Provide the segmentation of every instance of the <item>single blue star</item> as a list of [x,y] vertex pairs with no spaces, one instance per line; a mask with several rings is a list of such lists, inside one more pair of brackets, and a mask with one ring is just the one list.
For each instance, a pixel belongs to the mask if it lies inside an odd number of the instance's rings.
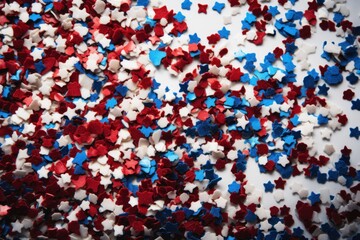
[[208,108],[217,106],[215,105],[216,99],[217,98],[213,98],[209,97],[205,100],[205,103],[207,107]]
[[310,70],[312,71],[308,71],[308,74],[314,78],[315,79],[319,78],[319,76],[318,71],[317,73],[315,69]]
[[278,10],[277,6],[270,6],[268,12],[269,13],[274,17],[275,16],[280,13]]
[[259,143],[258,138],[259,137],[254,137],[254,136],[250,138],[245,140],[245,143],[250,143],[251,147],[253,147],[257,144]]
[[228,37],[230,33],[229,29],[228,31],[224,26],[222,29],[218,31],[219,34],[221,38],[229,39],[228,38]]
[[210,211],[210,215],[211,214],[215,217],[220,217],[221,215],[221,209],[220,208],[212,207]]
[[350,128],[350,137],[352,137],[358,139],[359,139],[360,135],[360,132],[359,127],[355,127],[357,128]]
[[217,11],[218,13],[222,13],[220,12],[224,9],[225,5],[224,3],[215,2],[215,3],[212,9],[215,11]]
[[185,17],[181,12],[179,12],[173,17],[179,22],[184,22],[182,21],[186,18]]
[[274,188],[275,185],[270,181],[268,181],[268,182],[263,184],[265,189],[265,192],[272,192]]
[[148,127],[142,126],[140,129],[141,132],[143,133],[145,137],[149,137],[150,135],[153,131],[154,130],[150,127]]
[[29,19],[33,21],[34,22],[35,22],[40,19],[42,18],[40,14],[36,14],[34,13],[30,15]]
[[241,185],[235,181],[232,182],[232,183],[228,185],[228,192],[231,193],[238,193],[240,189]]
[[357,83],[359,78],[353,73],[352,73],[346,77],[346,80],[351,84],[355,84]]
[[189,40],[190,38],[189,42],[190,44],[193,43],[199,43],[201,39],[198,37],[197,33],[196,33],[192,35],[189,35]]
[[313,192],[311,192],[310,196],[308,198],[310,201],[312,206],[313,205],[318,202],[320,202],[320,194],[316,194]]
[[192,3],[190,0],[184,0],[181,5],[181,8],[186,10],[190,10]]
[[188,82],[183,82],[185,83],[181,83],[179,84],[180,88],[180,92],[182,92],[187,93],[188,91]]
[[328,95],[328,91],[330,88],[326,86],[328,85],[324,84],[320,86],[318,86],[319,89],[318,94],[321,95],[327,96]]
[[204,177],[204,170],[197,170],[199,171],[195,171],[195,180],[202,181],[203,181]]
[[302,228],[298,227],[294,228],[293,229],[293,235],[295,236],[302,237],[304,232],[304,230]]
[[246,14],[245,21],[250,24],[251,24],[256,21],[256,16],[251,13],[247,12]]
[[356,110],[360,111],[360,99],[355,99],[357,100],[351,101],[352,103],[352,107],[351,108],[352,110]]
[[115,98],[110,98],[112,99],[108,99],[106,103],[106,109],[109,109],[115,107],[117,104],[117,102]]
[[159,88],[160,84],[161,83],[159,83],[154,79],[153,78],[153,83],[152,88],[155,90]]
[[85,152],[86,151],[82,151],[82,152],[77,153],[75,157],[72,162],[75,164],[78,164],[80,166],[87,160],[87,156]]

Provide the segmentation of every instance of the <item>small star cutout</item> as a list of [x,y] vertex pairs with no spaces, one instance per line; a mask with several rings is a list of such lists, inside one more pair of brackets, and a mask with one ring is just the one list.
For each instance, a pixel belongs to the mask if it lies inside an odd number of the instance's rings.
[[265,189],[265,192],[272,192],[274,188],[275,185],[270,181],[268,181],[268,182],[263,184]]
[[224,26],[222,29],[218,31],[219,34],[221,38],[229,39],[228,38],[230,33],[229,29],[228,31]]
[[355,127],[357,128],[350,128],[350,137],[354,138],[359,139],[360,135],[360,132],[359,127]]
[[225,5],[224,3],[215,2],[215,3],[212,9],[215,11],[217,11],[218,13],[222,13],[220,12],[224,9]]
[[351,108],[352,110],[356,110],[360,111],[360,99],[355,99],[357,100],[351,101],[352,103],[352,107]]
[[310,196],[308,198],[310,201],[312,206],[313,205],[318,202],[320,202],[320,194],[316,194],[313,192],[311,192]]
[[330,88],[326,86],[328,85],[324,84],[320,86],[318,86],[319,89],[318,94],[321,95],[327,96],[328,95],[328,91]]
[[198,4],[198,13],[202,13],[207,14],[207,9],[208,5],[206,4]]

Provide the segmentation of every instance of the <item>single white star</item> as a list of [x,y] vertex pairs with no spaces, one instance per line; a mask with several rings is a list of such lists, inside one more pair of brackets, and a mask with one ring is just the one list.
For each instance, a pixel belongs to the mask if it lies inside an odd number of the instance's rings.
[[63,173],[65,174],[61,174],[62,181],[65,183],[70,183],[71,181],[71,175],[67,174],[69,173]]
[[39,168],[41,169],[37,171],[37,172],[39,176],[39,178],[48,178],[49,169],[48,171],[45,167],[44,165],[43,167]]
[[15,222],[11,223],[12,227],[12,231],[15,232],[21,233],[22,227],[23,229],[23,224],[17,219]]
[[103,221],[102,224],[104,228],[105,232],[107,230],[112,230],[114,225],[114,220],[108,219],[107,219]]
[[215,200],[215,201],[217,205],[217,207],[221,208],[225,208],[227,203],[227,200],[225,198],[221,197]]
[[39,60],[41,60],[43,58],[42,55],[44,52],[44,50],[40,48],[34,48],[34,50],[29,54],[33,57],[34,61]]
[[289,162],[289,160],[288,160],[286,155],[281,155],[279,158],[278,162],[277,163],[284,167],[286,167],[286,166]]
[[114,228],[114,236],[119,236],[123,235],[123,231],[124,227],[123,225],[119,226],[120,225],[115,225]]
[[272,228],[272,226],[266,219],[264,222],[263,220],[260,224],[260,229],[266,232],[268,232],[268,230]]

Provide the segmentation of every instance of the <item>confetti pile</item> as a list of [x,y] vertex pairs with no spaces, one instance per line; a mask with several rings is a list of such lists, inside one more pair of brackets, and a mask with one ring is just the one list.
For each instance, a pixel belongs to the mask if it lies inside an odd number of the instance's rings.
[[[360,168],[350,158],[352,150],[345,145],[338,158],[330,141],[334,131],[345,131],[350,139],[360,137],[359,126],[349,125],[350,116],[330,101],[331,89],[346,84],[350,87],[339,98],[349,101],[350,110],[360,111],[360,98],[354,90],[360,75],[359,43],[360,28],[348,20],[349,11],[342,0],[310,0],[303,11],[294,10],[298,0],[259,1],[255,0],[237,0],[197,3],[186,0],[179,2],[183,11],[176,12],[158,1],[102,0],[51,0],[31,1],[20,0],[1,2],[0,27],[0,230],[1,238],[62,239],[112,239],[120,236],[126,239],[307,239],[321,239],[360,238]],[[202,15],[212,12],[221,15],[226,8],[234,14],[224,16],[223,27],[205,38],[188,31],[187,12]],[[320,65],[309,60],[317,51],[311,39],[315,31],[342,37],[339,43],[324,40],[320,57],[328,64]],[[251,161],[258,165],[258,175],[268,176],[268,181],[261,182],[261,189],[250,183],[247,168]],[[268,52],[262,60],[254,53],[257,48],[276,37],[281,37],[283,43]],[[180,91],[171,91],[166,80],[155,80],[155,73],[164,71],[176,77]],[[246,12],[234,33],[228,26],[242,8]],[[311,192],[303,183],[302,178],[324,186]],[[264,200],[265,194],[271,194],[276,203],[269,207]],[[287,191],[296,199],[291,206],[285,204]],[[236,40],[236,52],[226,47],[231,38]],[[322,143],[315,143],[315,131],[320,131]],[[334,194],[329,186],[337,186]]]

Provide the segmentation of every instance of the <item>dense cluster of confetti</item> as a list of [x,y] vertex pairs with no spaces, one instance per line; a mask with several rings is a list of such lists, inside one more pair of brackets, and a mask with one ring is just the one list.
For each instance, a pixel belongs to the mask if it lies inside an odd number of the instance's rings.
[[[341,150],[340,158],[334,159],[335,148],[329,140],[335,131],[347,131],[350,138],[360,139],[359,126],[348,125],[349,116],[328,100],[328,90],[343,83],[350,86],[339,99],[347,100],[352,110],[360,111],[360,97],[351,87],[357,84],[360,72],[359,42],[360,28],[347,19],[349,11],[342,0],[311,0],[304,11],[292,10],[298,0],[259,1],[253,0],[206,1],[198,4],[189,0],[180,1],[182,12],[176,12],[159,1],[101,0],[41,0],[37,1],[17,0],[0,3],[0,217],[0,238],[109,239],[120,237],[127,239],[255,239],[306,239],[308,235],[316,239],[359,238],[360,210],[360,170],[350,160],[352,150],[346,146]],[[202,40],[197,33],[189,33],[185,12],[192,10],[198,14],[221,13],[227,8],[231,8],[235,16],[241,8],[246,10],[236,33],[228,29],[232,16],[225,16],[223,27]],[[322,65],[309,64],[309,54],[317,52],[310,38],[316,30],[342,37],[339,43],[324,41],[321,56],[328,64]],[[248,182],[247,165],[251,160],[257,163],[260,175],[279,175],[277,179],[264,182],[260,189]],[[241,47],[247,43],[255,48],[280,35],[283,43],[271,50],[261,59],[250,49]],[[166,71],[177,78],[180,90],[176,93],[166,86],[166,81],[155,80],[155,71]],[[288,179],[296,177],[310,180],[325,186],[317,191],[309,191],[299,179],[287,187]],[[235,33],[237,42],[236,52],[232,52],[223,44]],[[226,168],[230,169],[228,178],[233,179],[223,192],[218,185],[225,180],[222,174]],[[284,204],[285,188],[290,189],[297,201],[292,205]],[[318,152],[313,133],[319,131],[326,146]],[[271,192],[277,204],[267,208],[262,195]],[[331,182],[342,189],[332,195],[326,186]],[[321,213],[326,219],[318,219]]]

